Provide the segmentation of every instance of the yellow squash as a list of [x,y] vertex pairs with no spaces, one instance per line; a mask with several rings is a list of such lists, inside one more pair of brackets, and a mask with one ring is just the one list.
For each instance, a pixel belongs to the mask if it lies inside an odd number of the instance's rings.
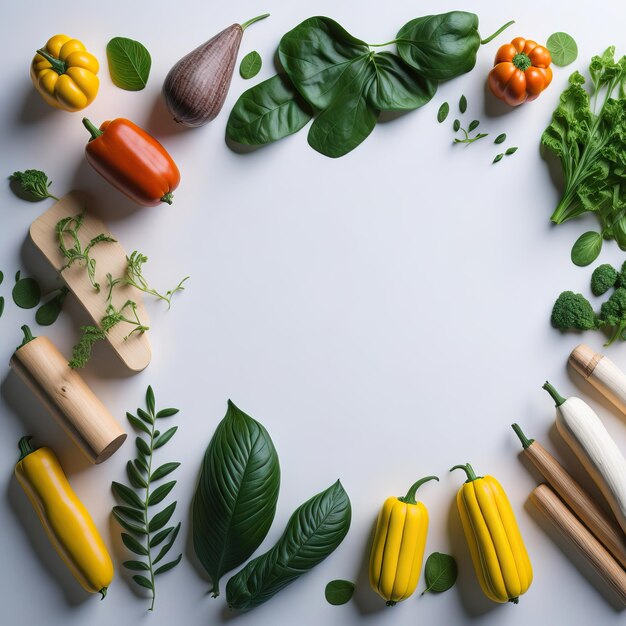
[[405,497],[388,497],[379,515],[370,557],[369,576],[371,587],[391,606],[409,597],[416,589],[420,576],[428,529],[428,512],[424,504],[415,500],[416,491],[424,483],[430,480],[438,480],[437,476],[429,476],[421,479],[411,486]]
[[57,458],[51,450],[45,447],[33,449],[30,444],[30,437],[23,437],[19,443],[21,455],[15,467],[16,476],[31,502],[51,542],[67,566],[78,581],[89,593],[100,592],[104,598],[113,577],[113,565],[104,543],[88,512],[70,486]]
[[476,574],[481,587],[486,596],[493,601],[501,603],[510,602],[517,604],[520,596],[528,590],[532,581],[532,567],[509,501],[500,483],[492,476],[477,477],[470,463],[463,465],[457,465],[451,469],[463,469],[467,475],[467,479],[457,494],[457,504],[464,532]]
[[99,87],[99,80],[97,76],[99,69],[98,60],[86,50],[82,42],[62,34],[58,34],[49,39],[45,47],[37,51],[31,63],[30,75],[35,87],[47,103],[57,108],[69,111],[79,111],[89,105],[96,97]]

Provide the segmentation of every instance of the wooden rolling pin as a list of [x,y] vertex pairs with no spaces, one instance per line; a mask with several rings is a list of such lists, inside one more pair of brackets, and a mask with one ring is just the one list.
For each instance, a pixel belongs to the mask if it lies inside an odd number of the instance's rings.
[[607,357],[584,344],[580,344],[571,353],[569,359],[570,365],[599,391],[603,395],[613,403],[620,411],[626,415],[626,374],[614,363]]
[[617,594],[622,603],[626,606],[626,572],[602,545],[570,511],[551,488],[543,484],[535,488],[530,495],[530,499],[535,505],[557,528],[574,546],[612,590]]
[[605,513],[599,506],[583,489],[551,454],[539,443],[532,439],[527,438],[517,423],[511,426],[518,436],[523,446],[522,455],[529,459],[553,489],[572,510],[588,529],[604,546],[621,565],[626,569],[626,537],[616,520]]
[[127,436],[118,423],[78,374],[68,366],[67,360],[46,336],[33,337],[28,326],[22,326],[25,336],[23,344],[15,351],[10,361],[11,367],[30,388],[56,419],[68,435],[92,463],[98,464],[109,458],[123,443]]

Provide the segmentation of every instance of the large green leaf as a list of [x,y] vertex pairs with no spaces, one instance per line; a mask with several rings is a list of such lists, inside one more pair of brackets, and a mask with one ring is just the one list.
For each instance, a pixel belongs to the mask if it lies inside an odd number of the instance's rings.
[[115,37],[108,42],[106,50],[111,78],[116,86],[126,90],[135,91],[141,90],[146,86],[151,68],[151,57],[147,49],[138,41],[122,37]]
[[424,16],[411,20],[400,29],[396,39],[398,52],[401,58],[427,79],[436,80],[447,80],[470,71],[476,63],[476,55],[481,42],[478,30],[478,18],[475,14],[462,11],[454,11],[443,14]]
[[278,457],[271,438],[263,426],[240,410],[230,400],[226,415],[218,426],[204,456],[198,485],[193,502],[193,540],[195,552],[212,581],[214,595],[219,594],[219,580],[223,574],[242,564],[256,550],[267,534],[274,517],[280,482],[280,471]]
[[296,132],[306,125],[312,117],[312,110],[299,94],[285,75],[276,75],[245,91],[238,99],[229,116],[226,131],[228,138],[241,144],[260,145],[270,143]]
[[265,602],[304,573],[316,566],[337,548],[349,530],[351,518],[351,507],[349,497],[338,480],[330,487],[301,505],[292,515],[282,536],[271,550],[249,562],[243,569],[228,581],[226,590],[228,604],[234,609],[249,610]]

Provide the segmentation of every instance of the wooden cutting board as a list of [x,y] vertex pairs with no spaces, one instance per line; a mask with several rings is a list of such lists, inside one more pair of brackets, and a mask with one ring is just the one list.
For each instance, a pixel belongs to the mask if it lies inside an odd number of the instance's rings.
[[[94,237],[102,233],[113,236],[103,222],[88,211],[87,197],[80,192],[72,191],[55,203],[52,207],[33,222],[30,228],[30,237],[34,244],[43,254],[58,272],[67,261],[60,249],[55,230],[56,224],[62,219],[69,216],[75,216],[85,211],[84,221],[78,233],[81,244],[85,245]],[[102,243],[95,245],[91,250],[90,256],[96,260],[96,281],[102,286],[99,292],[92,286],[83,262],[77,262],[71,267],[64,270],[60,274],[69,288],[78,299],[97,326],[105,314],[108,294],[106,274],[111,273],[113,277],[123,276],[126,268],[126,252],[118,242],[112,243]],[[124,339],[133,328],[129,324],[122,322],[112,328],[107,335],[107,339],[124,364],[132,371],[141,371],[147,367],[151,359],[151,348],[147,332],[134,334]],[[113,293],[113,305],[119,309],[128,299],[137,303],[137,312],[143,325],[149,326],[149,319],[144,307],[140,291],[130,285],[115,286]]]

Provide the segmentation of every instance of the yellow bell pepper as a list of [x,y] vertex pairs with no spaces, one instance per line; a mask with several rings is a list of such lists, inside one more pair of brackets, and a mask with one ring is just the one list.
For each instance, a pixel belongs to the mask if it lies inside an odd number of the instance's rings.
[[113,565],[104,543],[88,512],[70,486],[57,458],[51,449],[45,447],[33,449],[30,444],[31,437],[23,437],[19,443],[21,455],[15,467],[15,474],[37,513],[48,537],[58,553],[79,583],[90,593],[99,592],[104,597],[113,578]]
[[485,595],[491,600],[499,603],[512,602],[517,604],[520,596],[528,590],[533,579],[532,567],[509,501],[500,483],[492,476],[477,477],[470,463],[454,466],[450,471],[461,469],[466,472],[468,478],[457,493],[457,504],[464,532],[478,581]]
[[424,483],[431,480],[440,480],[435,476],[429,476],[419,480],[411,486],[406,496],[387,498],[378,517],[369,563],[369,577],[372,588],[391,606],[409,597],[416,589],[420,576],[428,529],[428,512],[424,504],[415,500],[416,491]]
[[48,104],[57,108],[69,111],[79,111],[89,105],[96,97],[99,87],[99,80],[97,76],[99,69],[98,60],[86,50],[82,42],[62,34],[58,34],[49,39],[44,49],[38,50],[32,61],[30,73],[34,86]]

